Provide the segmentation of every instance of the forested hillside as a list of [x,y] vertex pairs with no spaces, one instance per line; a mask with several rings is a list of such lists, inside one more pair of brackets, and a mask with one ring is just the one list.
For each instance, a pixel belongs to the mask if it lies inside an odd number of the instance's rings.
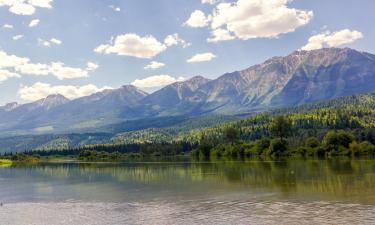
[[[226,128],[232,127],[238,130],[240,140],[249,142],[265,137],[270,137],[270,127],[274,118],[280,115],[286,116],[293,125],[293,134],[290,138],[292,145],[300,145],[304,138],[312,136],[322,139],[326,132],[333,129],[340,130],[351,130],[355,136],[364,140],[375,140],[375,94],[364,94],[366,95],[351,96],[290,108],[280,109],[245,117],[244,115],[238,116],[230,116],[216,115],[196,117],[168,117],[131,121],[106,128],[109,132],[103,133],[68,134],[4,137],[0,139],[2,146],[1,153],[40,150],[57,150],[72,149],[90,145],[90,146],[103,144],[116,145],[151,143],[157,144],[182,142],[194,144],[198,143],[203,139],[208,140],[215,145],[226,142]],[[152,127],[145,129],[141,127]]]
[[191,141],[198,140],[202,135],[218,140],[223,140],[224,131],[229,125],[239,129],[241,140],[254,140],[265,136],[269,136],[269,128],[274,117],[278,115],[286,115],[291,121],[296,131],[295,135],[302,136],[310,134],[318,134],[330,129],[347,129],[363,131],[375,128],[375,94],[367,94],[365,95],[343,97],[333,100],[327,101],[290,108],[276,110],[267,113],[263,113],[235,122],[221,124],[210,128],[191,131],[186,138]]

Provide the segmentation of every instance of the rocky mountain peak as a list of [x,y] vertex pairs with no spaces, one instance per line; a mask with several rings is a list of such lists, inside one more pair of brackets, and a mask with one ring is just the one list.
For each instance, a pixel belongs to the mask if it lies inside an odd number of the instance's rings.
[[64,104],[70,101],[69,99],[64,96],[60,94],[50,94],[52,95],[48,95],[46,98],[38,100],[36,103],[37,104],[42,107],[49,109],[56,106]]
[[8,112],[9,111],[11,111],[19,106],[20,105],[16,102],[10,102],[12,103],[7,103],[7,104],[1,107],[0,108],[1,109]]

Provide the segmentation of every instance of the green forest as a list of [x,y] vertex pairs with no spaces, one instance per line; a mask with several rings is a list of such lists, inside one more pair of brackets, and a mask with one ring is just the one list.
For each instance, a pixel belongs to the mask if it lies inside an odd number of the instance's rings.
[[[168,118],[169,123],[173,126],[161,128],[160,127],[115,134],[112,138],[107,138],[101,143],[88,143],[77,147],[61,144],[60,139],[51,142],[47,149],[42,148],[25,150],[24,154],[36,156],[75,156],[82,160],[93,161],[119,161],[133,158],[167,156],[189,155],[196,159],[229,158],[260,157],[325,157],[342,155],[349,156],[375,156],[375,94],[360,95],[344,97],[333,100],[309,104],[293,108],[277,109],[267,112],[251,115],[246,118],[232,121],[235,117],[206,116],[193,119],[184,119],[178,118],[179,122],[174,123],[172,118]],[[5,157],[15,157],[13,153],[8,153]],[[107,137],[105,134],[99,137]],[[115,128],[121,130],[119,126]]]

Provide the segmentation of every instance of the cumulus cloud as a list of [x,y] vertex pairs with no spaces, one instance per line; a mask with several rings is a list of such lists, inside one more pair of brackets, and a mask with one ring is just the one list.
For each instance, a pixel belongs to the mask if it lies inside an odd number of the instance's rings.
[[18,91],[19,96],[24,100],[29,101],[34,101],[45,98],[49,95],[54,94],[60,94],[70,99],[73,99],[85,96],[108,89],[112,89],[111,87],[107,87],[99,88],[92,84],[81,86],[63,85],[53,86],[50,84],[38,82],[30,86],[26,86],[22,85],[21,86]]
[[150,35],[150,36],[141,37],[133,33],[120,35],[112,39],[109,44],[104,44],[100,45],[94,49],[95,52],[103,54],[116,54],[122,56],[128,56],[140,58],[151,58],[165,51],[169,47],[180,44],[182,45],[186,45],[186,42],[179,37],[178,34],[175,34],[167,36],[164,43],[158,41],[157,39]]
[[12,29],[15,27],[13,25],[9,24],[4,24],[2,27],[2,28],[7,29]]
[[16,35],[11,38],[14,40],[18,40],[24,37],[23,35]]
[[133,85],[140,88],[151,88],[162,87],[176,82],[185,80],[185,78],[181,77],[176,78],[169,75],[154,75],[156,76],[151,76],[144,79],[137,79],[131,83]]
[[40,8],[52,8],[52,4],[53,0],[0,0],[0,7],[3,6],[8,7],[8,8],[10,12],[19,15],[33,15],[35,12],[37,7]]
[[165,66],[165,64],[160,62],[154,61],[151,62],[143,68],[147,70],[153,70],[161,68]]
[[238,0],[237,2],[231,3],[224,2],[217,5],[211,14],[206,16],[202,11],[194,11],[186,23],[187,24],[193,27],[203,27],[209,25],[212,32],[213,37],[209,38],[208,41],[215,42],[225,40],[230,40],[234,39],[233,37],[243,40],[258,38],[277,38],[279,35],[295,31],[298,28],[309,23],[309,22],[313,16],[313,12],[288,7],[289,0]]
[[196,28],[204,27],[208,26],[209,23],[211,19],[204,14],[205,13],[199,10],[195,10],[190,16],[190,17],[185,23],[185,25]]
[[208,53],[197,54],[195,55],[191,58],[186,61],[189,63],[194,63],[201,62],[210,61],[215,58],[217,58],[215,57],[217,56],[212,53],[208,52]]
[[363,34],[361,32],[354,30],[345,29],[331,33],[330,30],[313,36],[309,38],[308,42],[303,48],[302,46],[302,50],[311,50],[320,49],[326,47],[338,47],[342,45],[353,43],[353,42],[362,38],[363,38]]
[[211,37],[206,40],[209,42],[217,42],[222,41],[231,40],[235,39],[235,35],[234,37],[228,30],[219,28],[220,29],[216,29],[211,32]]
[[179,37],[179,34],[175,33],[176,34],[169,35],[165,38],[164,43],[165,45],[169,47],[171,46],[180,45],[184,47],[185,48],[191,45],[191,44],[186,42],[186,41]]
[[0,70],[7,70],[13,73],[18,73],[22,74],[27,75],[41,76],[52,75],[56,77],[61,80],[65,79],[69,79],[87,77],[89,73],[97,68],[93,63],[88,63],[86,68],[80,68],[70,67],[61,62],[52,62],[48,64],[40,63],[33,63],[29,58],[16,56],[17,55],[10,55],[3,51],[0,51]]
[[9,70],[0,69],[0,83],[2,83],[4,81],[8,80],[10,78],[19,78],[20,76],[19,74],[8,71]]
[[115,54],[123,56],[131,56],[139,58],[151,58],[157,55],[166,50],[167,47],[162,43],[152,36],[141,37],[135,34],[125,34],[117,36],[111,44],[105,44],[98,46],[95,50],[95,52],[105,54]]
[[37,26],[40,22],[40,20],[38,19],[34,19],[30,21],[29,26],[29,27],[33,27]]

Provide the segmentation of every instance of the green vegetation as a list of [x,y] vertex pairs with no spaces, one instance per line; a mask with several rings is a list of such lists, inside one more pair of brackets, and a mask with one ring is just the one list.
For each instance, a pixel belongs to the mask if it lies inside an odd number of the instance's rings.
[[[76,136],[72,135],[59,136],[55,141],[48,140],[42,147],[28,151],[26,155],[38,155],[42,157],[59,156],[73,156],[88,161],[119,161],[142,157],[151,157],[184,155],[189,154],[196,159],[263,157],[313,157],[350,156],[354,157],[361,156],[375,156],[375,94],[345,97],[334,100],[305,105],[299,107],[276,110],[270,112],[257,114],[234,122],[214,123],[225,119],[218,117],[211,117],[183,120],[178,116],[175,125],[172,118],[164,118],[173,127],[159,128],[153,128],[118,134],[112,137],[108,134],[93,134],[91,139],[84,141]],[[101,138],[105,144],[99,143],[97,138]],[[210,124],[217,124],[213,126],[205,127]],[[198,123],[202,123],[201,128]]]
[[8,159],[0,159],[0,167],[7,167],[12,165],[12,161]]
[[40,161],[40,157],[37,155],[28,155],[24,153],[17,153],[15,154],[6,155],[1,159],[0,160],[0,164],[5,164],[22,163],[36,163]]

